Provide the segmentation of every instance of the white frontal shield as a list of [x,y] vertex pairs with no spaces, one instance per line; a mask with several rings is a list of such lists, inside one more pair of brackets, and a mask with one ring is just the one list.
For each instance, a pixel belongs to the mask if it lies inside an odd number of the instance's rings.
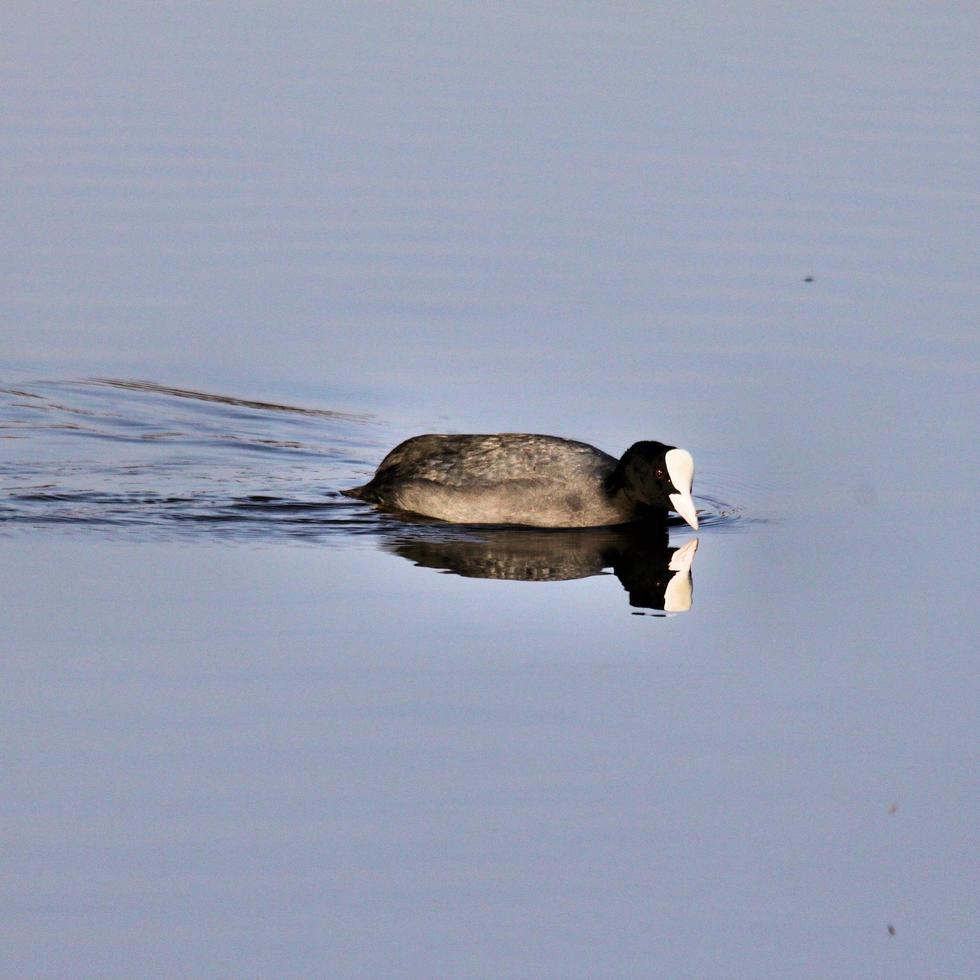
[[694,474],[694,462],[690,453],[682,449],[671,449],[664,456],[669,478],[676,492],[668,495],[674,510],[696,531],[699,527],[697,513],[691,492]]

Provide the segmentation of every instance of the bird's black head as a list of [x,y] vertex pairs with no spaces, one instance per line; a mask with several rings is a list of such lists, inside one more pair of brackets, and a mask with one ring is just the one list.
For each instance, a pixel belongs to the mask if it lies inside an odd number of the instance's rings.
[[654,441],[642,441],[634,444],[624,454],[610,479],[610,489],[621,490],[632,500],[638,504],[661,510],[673,510],[685,519],[694,529],[698,528],[697,514],[691,493],[694,473],[693,459],[688,451]]

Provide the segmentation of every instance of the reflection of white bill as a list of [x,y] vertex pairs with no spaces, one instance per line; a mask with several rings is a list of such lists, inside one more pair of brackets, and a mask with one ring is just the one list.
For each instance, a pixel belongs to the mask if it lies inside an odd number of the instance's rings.
[[691,569],[694,557],[698,547],[698,539],[694,538],[681,547],[672,555],[668,569],[675,573],[666,586],[664,597],[664,612],[686,612],[691,608],[693,595],[693,587],[691,575]]

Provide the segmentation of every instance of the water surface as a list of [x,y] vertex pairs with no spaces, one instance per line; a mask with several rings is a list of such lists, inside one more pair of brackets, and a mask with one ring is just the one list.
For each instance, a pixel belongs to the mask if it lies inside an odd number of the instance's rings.
[[[57,3],[3,9],[0,324],[0,564],[4,649],[0,702],[3,856],[0,973],[6,976],[971,977],[977,975],[976,778],[980,726],[976,660],[977,426],[977,16],[970,6],[752,9],[713,4],[592,11],[547,4],[489,10],[425,5],[130,5],[91,9]],[[425,431],[539,431],[584,440],[617,455],[640,437],[678,443],[695,454],[701,532],[675,524],[648,534],[455,528],[384,513],[343,497],[403,437]]]

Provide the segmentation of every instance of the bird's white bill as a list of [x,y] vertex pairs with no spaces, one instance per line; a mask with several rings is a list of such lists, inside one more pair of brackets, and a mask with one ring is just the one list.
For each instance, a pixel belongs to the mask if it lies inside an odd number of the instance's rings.
[[683,518],[694,530],[698,530],[699,526],[696,508],[690,492],[678,493],[668,495],[673,510]]
[[694,462],[690,452],[676,448],[668,451],[664,457],[668,474],[676,493],[668,495],[674,510],[694,529],[698,530],[698,522],[696,510],[691,493],[694,475]]
[[664,597],[664,611],[668,613],[686,612],[691,608],[693,596],[693,587],[691,575],[691,568],[698,545],[698,539],[693,539],[677,550],[673,555],[668,568],[675,573],[667,585]]

